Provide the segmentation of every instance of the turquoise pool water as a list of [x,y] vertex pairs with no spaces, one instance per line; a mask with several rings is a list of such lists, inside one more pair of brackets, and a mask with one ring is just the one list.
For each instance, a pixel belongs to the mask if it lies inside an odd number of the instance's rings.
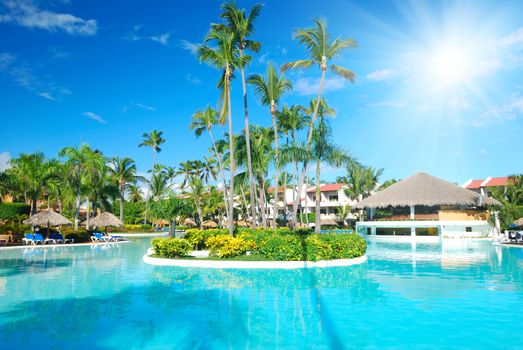
[[291,271],[264,270],[258,271],[188,269],[147,266],[142,261],[142,256],[151,243],[147,238],[117,246],[104,245],[48,249],[0,250],[0,349],[315,349],[406,348],[429,349],[464,349],[521,348],[523,344],[523,249],[496,247],[486,241],[457,241],[418,244],[369,241],[368,263],[350,267]]

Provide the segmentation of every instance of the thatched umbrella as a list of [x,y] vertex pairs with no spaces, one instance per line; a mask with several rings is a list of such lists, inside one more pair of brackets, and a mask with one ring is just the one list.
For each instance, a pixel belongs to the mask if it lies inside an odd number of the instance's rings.
[[248,223],[244,220],[240,220],[236,222],[236,225],[240,227],[249,227],[249,223]]
[[215,222],[211,220],[207,220],[202,223],[202,225],[203,227],[208,228],[214,228],[218,227],[218,224]]
[[106,231],[108,226],[116,227],[120,227],[124,224],[120,221],[121,220],[111,213],[107,212],[103,212],[90,221],[90,225],[92,226],[101,227],[106,227]]
[[520,218],[514,222],[514,225],[517,227],[523,227],[523,217],[521,218]]
[[325,219],[321,220],[321,225],[324,226],[337,226],[337,224],[334,220],[330,219]]
[[33,226],[49,227],[53,226],[70,225],[71,221],[63,216],[55,212],[48,210],[46,210],[32,216],[28,219],[24,220],[24,223]]
[[494,199],[482,195],[454,184],[432,176],[425,173],[417,173],[383,190],[379,191],[357,203],[354,208],[358,209],[369,208],[382,208],[390,206],[396,207],[421,206],[456,205],[478,206],[493,205],[501,205],[501,203]]
[[187,218],[186,220],[185,218],[184,224],[185,226],[196,227],[197,225],[195,221],[191,219]]

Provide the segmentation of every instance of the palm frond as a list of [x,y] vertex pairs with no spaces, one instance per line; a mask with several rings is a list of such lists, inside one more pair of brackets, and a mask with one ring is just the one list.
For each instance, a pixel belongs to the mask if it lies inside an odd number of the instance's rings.
[[286,63],[282,65],[281,70],[284,72],[288,70],[297,69],[305,69],[310,67],[315,63],[313,60],[307,59],[305,60],[298,60],[291,62]]
[[334,72],[340,76],[348,80],[352,83],[355,81],[356,77],[355,73],[354,73],[350,70],[340,66],[336,65],[333,64],[331,67]]

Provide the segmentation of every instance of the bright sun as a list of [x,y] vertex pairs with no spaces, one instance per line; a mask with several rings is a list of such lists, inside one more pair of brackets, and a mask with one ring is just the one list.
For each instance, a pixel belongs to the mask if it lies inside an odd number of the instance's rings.
[[427,72],[443,87],[447,87],[465,82],[470,78],[473,65],[472,64],[470,57],[465,49],[453,46],[448,46],[435,49],[427,56]]

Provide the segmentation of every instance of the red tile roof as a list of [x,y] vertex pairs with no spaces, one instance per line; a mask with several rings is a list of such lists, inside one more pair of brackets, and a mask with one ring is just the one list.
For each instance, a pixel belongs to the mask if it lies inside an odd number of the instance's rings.
[[[320,186],[320,191],[322,192],[337,191],[344,186],[346,185],[344,184],[325,184]],[[312,193],[316,191],[316,186],[312,187],[307,190],[308,193]]]
[[481,179],[479,180],[473,180],[465,187],[468,189],[479,189],[481,187],[481,183],[485,180]]
[[494,177],[496,178],[491,178],[485,185],[484,183],[484,187],[489,187],[506,186],[509,182],[509,178],[507,177]]

